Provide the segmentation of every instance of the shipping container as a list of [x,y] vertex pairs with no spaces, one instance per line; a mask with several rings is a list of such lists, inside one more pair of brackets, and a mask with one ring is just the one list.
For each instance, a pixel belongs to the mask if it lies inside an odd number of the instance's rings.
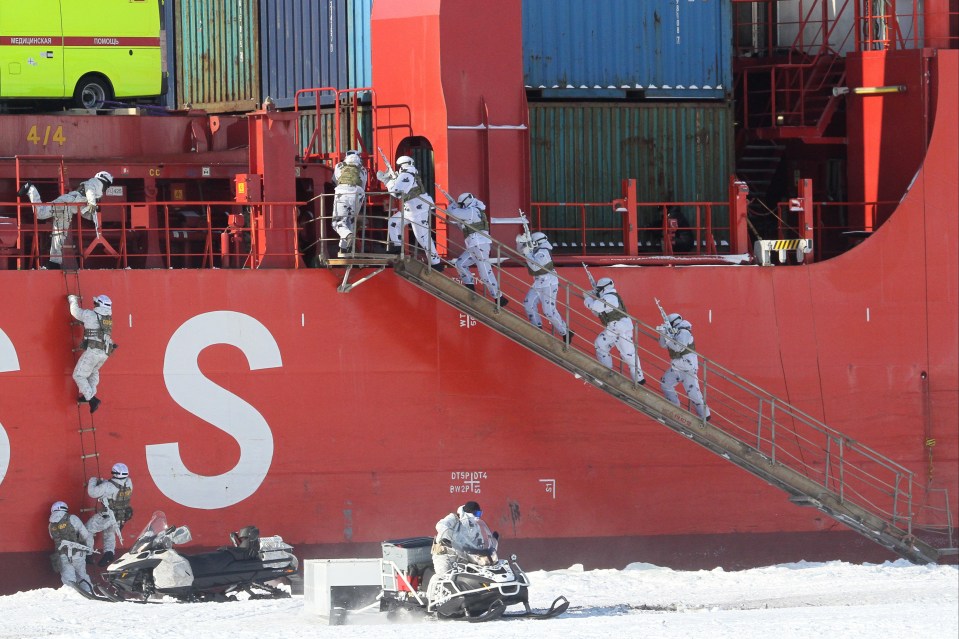
[[673,99],[727,99],[732,89],[732,31],[730,2],[726,0],[523,0],[523,29],[524,81],[534,95],[571,99],[594,97],[655,97]]
[[213,113],[244,112],[259,108],[261,102],[260,98],[257,0],[176,0],[174,11],[176,54],[176,107],[202,109]]
[[347,0],[348,82],[348,88],[358,88],[372,86],[371,41],[370,28],[372,8],[372,0]]
[[[296,90],[320,87],[347,88],[349,84],[348,47],[349,40],[347,0],[259,0],[260,34],[260,60],[261,94],[264,100],[268,95],[279,109],[293,107]],[[314,105],[310,96],[299,101],[301,107]],[[322,94],[321,101],[332,102],[332,94]]]
[[[734,168],[734,134],[732,105],[726,102],[617,102],[564,103],[552,102],[530,103],[531,200],[540,203],[609,202],[621,196],[622,179],[636,178],[639,202],[725,202],[728,198],[728,179]],[[542,207],[543,219],[538,221],[543,228],[573,228],[579,225],[580,212],[574,207]],[[621,225],[621,215],[611,208],[590,209],[590,227],[616,228]],[[728,210],[716,211],[715,225],[728,225]],[[640,219],[641,226],[656,226],[658,221]]]

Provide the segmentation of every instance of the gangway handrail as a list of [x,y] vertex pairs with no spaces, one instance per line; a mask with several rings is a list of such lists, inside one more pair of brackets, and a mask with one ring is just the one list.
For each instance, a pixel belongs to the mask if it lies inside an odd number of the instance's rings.
[[[484,322],[566,369],[584,371],[584,378],[617,397],[790,494],[795,503],[811,505],[912,561],[937,561],[937,551],[913,536],[914,473],[900,464],[835,429],[700,353],[703,394],[713,413],[709,422],[686,410],[688,417],[677,419],[655,394],[649,383],[641,389],[629,379],[621,359],[611,374],[621,381],[612,384],[585,369],[584,355],[595,361],[583,345],[602,329],[596,319],[572,306],[573,299],[582,299],[587,290],[557,273],[560,284],[557,307],[576,336],[572,345],[563,347],[561,356],[553,346],[545,349],[519,327],[529,325],[522,313],[519,291],[527,290],[530,284],[505,265],[526,262],[519,252],[485,233],[492,243],[491,261],[500,290],[512,304],[500,309],[479,292],[452,294],[445,275],[432,272],[428,266],[412,268],[420,249],[405,246],[395,270],[445,301],[462,309],[479,309]],[[634,340],[642,368],[649,380],[668,367],[654,328],[631,315],[635,327]],[[437,248],[442,255],[458,254],[466,247],[448,235],[447,244]],[[446,223],[443,206],[437,206],[434,223]],[[509,314],[523,318],[521,326]],[[655,348],[647,341],[656,338]]]

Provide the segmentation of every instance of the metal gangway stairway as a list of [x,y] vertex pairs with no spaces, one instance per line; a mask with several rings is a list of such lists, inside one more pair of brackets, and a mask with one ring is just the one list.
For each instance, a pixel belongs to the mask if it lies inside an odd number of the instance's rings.
[[[785,492],[794,504],[812,507],[915,564],[937,562],[942,555],[956,553],[951,520],[935,533],[948,535],[947,548],[939,549],[916,536],[914,491],[917,487],[913,472],[828,426],[700,354],[700,374],[703,392],[713,414],[708,422],[698,417],[696,413],[668,402],[661,394],[657,380],[669,365],[654,328],[635,319],[634,341],[643,370],[650,384],[634,384],[622,362],[616,359],[612,370],[597,362],[591,343],[603,326],[582,305],[584,289],[561,277],[557,308],[576,335],[569,347],[560,336],[530,324],[521,305],[532,278],[518,277],[515,272],[525,275],[525,269],[503,268],[503,264],[523,265],[521,254],[493,238],[491,257],[499,287],[511,302],[503,309],[484,293],[482,283],[477,279],[475,292],[461,284],[449,261],[445,272],[439,272],[426,263],[415,246],[404,246],[400,256],[389,256],[395,274],[538,355],[550,361],[643,414]],[[438,247],[440,254],[459,255],[464,248],[448,238],[449,245]],[[440,220],[445,218],[442,208],[438,208]]]
[[[491,260],[500,290],[509,300],[507,307],[496,306],[477,277],[474,291],[461,284],[450,260],[444,258],[445,270],[440,272],[427,265],[423,251],[414,244],[404,244],[399,255],[385,254],[385,238],[366,237],[352,253],[320,260],[325,267],[347,267],[339,292],[348,292],[392,265],[394,274],[656,421],[786,493],[792,503],[813,508],[914,563],[938,562],[942,556],[957,554],[948,496],[945,497],[945,525],[916,526],[916,512],[923,508],[912,497],[918,486],[912,471],[821,422],[699,353],[701,387],[712,414],[709,422],[701,419],[691,410],[673,405],[662,396],[658,380],[669,365],[654,328],[632,316],[637,356],[649,384],[634,384],[624,363],[614,356],[614,369],[608,369],[598,362],[591,344],[603,327],[581,302],[586,290],[559,274],[557,308],[575,335],[570,346],[558,335],[532,325],[525,316],[522,303],[533,279],[526,274],[524,258],[516,250],[492,237]],[[459,233],[451,233],[436,247],[441,255],[458,256],[465,250]],[[447,214],[438,205],[431,225],[448,224]],[[916,536],[920,531],[946,540],[937,547]],[[350,283],[350,269],[374,270]],[[376,227],[371,211],[359,227]],[[638,302],[627,298],[628,309]],[[377,226],[385,229],[385,220],[380,219]],[[516,222],[516,218],[490,221]],[[394,213],[391,205],[384,216]]]

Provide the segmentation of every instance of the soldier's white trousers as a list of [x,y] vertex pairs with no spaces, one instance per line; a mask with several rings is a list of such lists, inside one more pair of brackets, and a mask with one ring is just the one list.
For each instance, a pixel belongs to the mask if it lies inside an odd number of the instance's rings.
[[410,200],[404,203],[403,210],[394,214],[390,219],[388,232],[390,243],[394,246],[399,246],[403,244],[402,236],[407,224],[411,224],[417,242],[424,250],[428,252],[431,264],[439,264],[440,262],[430,231],[430,222],[429,217],[430,205],[421,196]]
[[562,316],[557,310],[556,303],[558,292],[558,279],[554,273],[535,276],[533,284],[526,296],[523,303],[528,319],[534,326],[542,327],[542,320],[538,311],[538,305],[542,310],[542,315],[548,319],[556,331],[561,335],[565,335],[567,331],[567,326]]
[[115,552],[117,535],[119,529],[115,522],[115,518],[99,513],[95,513],[86,524],[86,527],[91,534],[103,533],[102,543],[104,552]]
[[633,327],[632,320],[626,316],[607,325],[594,342],[597,359],[608,368],[612,368],[612,358],[610,353],[613,346],[617,348],[621,359],[627,366],[630,372],[631,378],[634,382],[638,382],[644,378],[636,353],[635,346],[633,342]]
[[77,385],[79,391],[87,401],[96,395],[99,378],[99,370],[108,357],[105,351],[98,349],[89,348],[81,355],[75,367],[73,374],[73,378]]
[[475,280],[469,268],[475,264],[480,278],[493,298],[500,297],[499,287],[489,260],[491,242],[482,237],[472,240],[472,236],[466,239],[466,249],[453,263],[464,284],[473,284]]

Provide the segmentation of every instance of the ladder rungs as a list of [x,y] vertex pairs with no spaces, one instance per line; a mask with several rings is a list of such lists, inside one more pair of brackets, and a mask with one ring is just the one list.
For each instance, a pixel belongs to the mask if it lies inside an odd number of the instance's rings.
[[93,427],[88,427],[90,428],[84,428],[78,429],[78,431],[77,432],[82,434],[84,433],[91,432],[95,432],[97,428]]
[[87,454],[80,456],[82,460],[84,460],[93,457],[98,457],[99,454],[97,452],[93,453]]

